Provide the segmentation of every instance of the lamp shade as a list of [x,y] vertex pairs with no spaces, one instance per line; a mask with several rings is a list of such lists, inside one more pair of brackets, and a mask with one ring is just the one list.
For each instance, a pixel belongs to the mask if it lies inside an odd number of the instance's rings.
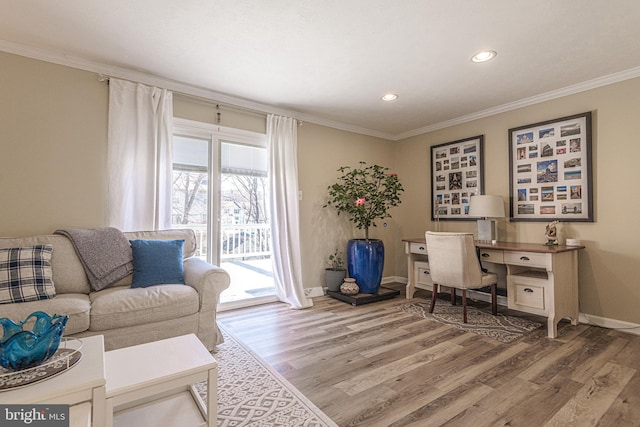
[[470,207],[469,216],[475,217],[492,218],[503,218],[505,215],[503,198],[501,196],[493,195],[478,195],[470,197]]

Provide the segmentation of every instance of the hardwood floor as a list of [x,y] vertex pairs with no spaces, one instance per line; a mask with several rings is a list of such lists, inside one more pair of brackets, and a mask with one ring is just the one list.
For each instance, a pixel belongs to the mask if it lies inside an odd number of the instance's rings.
[[[410,301],[405,299],[403,285],[385,285],[403,291],[399,298],[356,307],[327,297],[315,298],[313,308],[294,311],[284,304],[277,303],[220,313],[219,320],[226,328],[263,358],[340,426],[640,426],[640,337],[622,332],[586,325],[571,326],[568,322],[560,322],[558,339],[546,339],[546,327],[541,328],[514,342],[506,344],[399,311],[398,307]],[[418,291],[415,300],[428,300],[430,293]],[[499,307],[499,312],[506,312],[506,307]]]

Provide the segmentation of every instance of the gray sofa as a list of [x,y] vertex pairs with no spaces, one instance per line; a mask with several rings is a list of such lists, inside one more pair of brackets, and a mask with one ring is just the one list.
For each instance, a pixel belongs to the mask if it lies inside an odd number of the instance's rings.
[[65,336],[83,337],[100,334],[104,336],[105,349],[109,350],[191,333],[195,333],[210,351],[223,340],[216,323],[216,311],[221,292],[229,286],[230,278],[226,271],[196,258],[196,240],[194,230],[184,229],[124,233],[128,239],[161,240],[184,240],[183,254],[184,284],[167,284],[131,289],[131,274],[110,287],[99,291],[92,290],[84,269],[70,240],[62,235],[41,235],[18,238],[0,238],[0,248],[9,248],[48,244],[52,245],[51,267],[56,294],[54,298],[25,302],[0,304],[0,317],[22,320],[31,313],[39,310],[51,314],[66,314],[70,316],[65,331]]

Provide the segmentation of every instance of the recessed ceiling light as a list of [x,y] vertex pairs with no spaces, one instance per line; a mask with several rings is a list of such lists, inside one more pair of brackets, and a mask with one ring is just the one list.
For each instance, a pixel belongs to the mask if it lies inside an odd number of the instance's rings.
[[390,94],[386,94],[380,98],[383,99],[381,100],[388,102],[397,100],[399,96],[397,94],[389,93]]
[[488,61],[494,58],[497,54],[498,53],[492,50],[487,50],[485,51],[481,51],[474,55],[471,59],[472,61],[477,63],[484,62]]

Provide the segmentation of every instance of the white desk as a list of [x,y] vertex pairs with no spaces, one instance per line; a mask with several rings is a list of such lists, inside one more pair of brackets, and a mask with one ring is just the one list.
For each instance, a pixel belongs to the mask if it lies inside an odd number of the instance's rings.
[[52,378],[24,387],[0,393],[0,400],[4,404],[70,404],[70,426],[90,425],[92,418],[94,427],[104,427],[105,413],[105,378],[103,337],[100,335],[81,339],[83,345],[81,349],[82,357],[79,362],[68,370]]
[[[105,353],[106,371],[106,418],[108,427],[114,423],[114,412],[121,411],[121,425],[188,426],[193,419],[196,425],[202,424],[202,419],[208,420],[207,427],[214,427],[217,423],[217,362],[194,334],[182,336],[114,350]],[[202,406],[199,396],[191,385],[202,380],[208,380],[208,399],[206,411]],[[193,407],[194,400],[202,416],[188,412],[189,407]],[[172,410],[171,404],[181,409],[179,411]]]
[[[505,265],[507,269],[507,294],[508,308],[547,317],[548,336],[554,339],[557,335],[557,324],[563,318],[570,318],[572,325],[578,325],[578,250],[585,246],[546,246],[541,244],[498,242],[494,245],[476,241],[476,247],[480,248],[481,261]],[[413,297],[416,288],[429,290],[433,289],[429,274],[426,240],[422,239],[404,239],[405,252],[408,256],[408,283],[406,287],[406,295],[408,299]]]

